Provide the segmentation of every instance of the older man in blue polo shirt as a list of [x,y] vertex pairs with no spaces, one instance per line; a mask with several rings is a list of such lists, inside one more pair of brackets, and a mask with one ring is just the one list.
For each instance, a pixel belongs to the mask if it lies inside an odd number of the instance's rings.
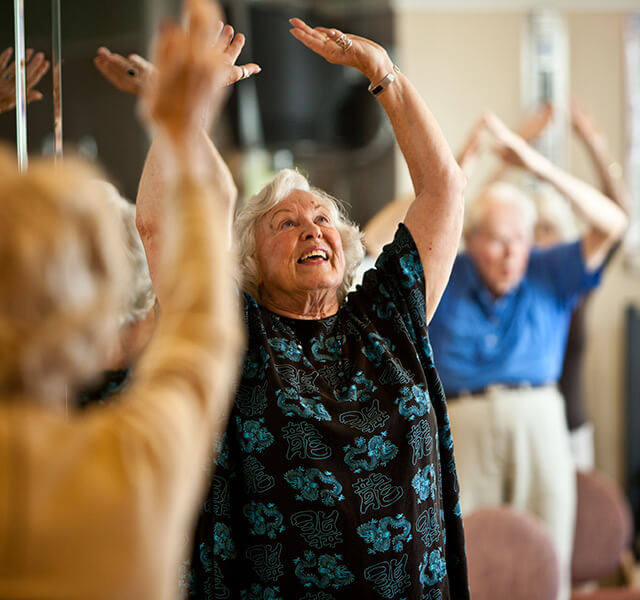
[[626,228],[626,215],[603,194],[554,166],[492,115],[485,120],[506,161],[527,170],[552,185],[570,200],[589,228],[581,239],[544,250],[532,250],[535,209],[530,199],[513,186],[502,182],[491,187],[468,208],[465,232],[466,252],[457,256],[449,283],[429,327],[435,362],[448,397],[463,513],[487,505],[511,504],[535,514],[546,523],[553,538],[562,568],[560,598],[569,598],[571,555],[575,514],[575,478],[562,399],[555,384],[560,375],[571,314],[580,296],[598,284],[604,259]]

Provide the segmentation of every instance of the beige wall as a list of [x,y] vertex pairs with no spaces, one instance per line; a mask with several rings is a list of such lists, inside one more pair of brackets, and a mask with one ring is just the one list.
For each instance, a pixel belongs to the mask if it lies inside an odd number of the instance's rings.
[[[492,108],[508,125],[515,126],[521,116],[520,83],[520,41],[526,18],[526,13],[513,11],[500,13],[440,12],[409,7],[399,10],[397,18],[398,63],[413,82],[435,115],[454,151],[460,147],[470,126],[485,108]],[[619,255],[608,271],[603,285],[594,296],[590,305],[588,326],[589,342],[586,363],[589,414],[596,425],[596,459],[598,467],[622,483],[624,479],[623,446],[624,440],[624,350],[623,321],[625,307],[632,301],[640,306],[640,276],[627,273]],[[622,13],[572,12],[566,15],[570,42],[570,74],[571,90],[593,114],[608,138],[614,158],[623,161],[625,140],[624,70],[622,48],[623,17]],[[585,152],[576,142],[571,147],[571,171],[594,184],[596,180]],[[398,194],[410,190],[410,181],[402,160],[398,156],[399,171]],[[470,195],[476,190],[479,177],[469,183]],[[481,175],[491,165],[486,163],[480,171]]]

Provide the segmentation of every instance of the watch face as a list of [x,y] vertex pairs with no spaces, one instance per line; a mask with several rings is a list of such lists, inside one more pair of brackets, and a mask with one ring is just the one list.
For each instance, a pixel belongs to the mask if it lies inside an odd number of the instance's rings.
[[370,85],[368,89],[374,96],[378,94],[389,85],[395,81],[395,77],[392,73],[388,73],[379,83],[374,86]]

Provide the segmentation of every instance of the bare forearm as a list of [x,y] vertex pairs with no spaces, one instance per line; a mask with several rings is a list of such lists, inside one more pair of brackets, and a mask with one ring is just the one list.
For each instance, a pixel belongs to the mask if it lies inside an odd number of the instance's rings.
[[457,155],[457,162],[467,178],[469,178],[473,172],[477,163],[479,156],[479,151],[481,143],[481,137],[484,126],[484,118],[482,117],[473,125],[468,138],[464,145]]
[[398,142],[407,162],[413,181],[416,197],[409,209],[404,221],[416,243],[426,275],[427,321],[433,315],[447,282],[459,242],[463,216],[465,177],[455,160],[437,122],[411,84],[404,76],[399,75],[399,79],[379,95],[380,102],[387,112],[395,131]]
[[586,221],[591,228],[611,240],[618,240],[623,234],[627,224],[627,218],[623,210],[609,198],[595,188],[553,165],[550,161],[545,160],[535,174],[542,179],[552,184],[556,189],[570,200],[574,208]]
[[587,150],[593,162],[599,177],[603,193],[612,200],[626,213],[628,213],[629,205],[629,195],[618,163],[613,160],[608,151],[604,139],[595,139],[590,136],[581,136]]
[[147,155],[138,190],[136,209],[136,221],[147,255],[151,276],[154,283],[158,277],[157,268],[159,259],[157,255],[162,245],[162,233],[160,225],[163,221],[161,200],[174,184],[176,177],[176,168],[183,173],[191,174],[199,180],[209,184],[221,207],[222,217],[227,224],[225,239],[230,247],[231,223],[237,195],[237,190],[229,169],[204,130],[200,134],[195,148],[186,148],[172,161],[168,161],[166,154],[169,150],[164,145],[164,141],[158,138],[154,140]]

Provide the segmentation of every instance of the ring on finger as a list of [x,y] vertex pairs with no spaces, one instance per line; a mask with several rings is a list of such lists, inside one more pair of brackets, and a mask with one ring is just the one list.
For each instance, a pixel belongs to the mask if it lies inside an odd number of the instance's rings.
[[349,50],[353,42],[346,34],[342,33],[336,38],[335,43],[345,52]]
[[246,66],[243,66],[241,67],[242,71],[242,79],[245,79],[249,77],[249,72]]

